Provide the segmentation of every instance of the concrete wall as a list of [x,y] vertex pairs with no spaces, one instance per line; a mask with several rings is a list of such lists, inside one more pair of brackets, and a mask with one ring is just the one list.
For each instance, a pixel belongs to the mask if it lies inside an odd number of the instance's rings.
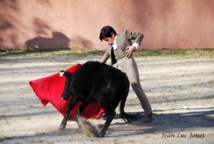
[[193,49],[198,48],[214,48],[214,0],[0,0],[0,49],[22,49],[26,44],[32,48],[36,49],[57,48],[65,48],[69,47],[76,48],[93,48],[102,49],[106,47],[106,43],[100,41],[98,37],[101,28],[106,25],[110,25],[114,27],[118,33],[119,33],[125,30],[141,32],[145,35],[144,39],[140,48],[150,49],[157,48],[182,48],[180,49],[189,48]]

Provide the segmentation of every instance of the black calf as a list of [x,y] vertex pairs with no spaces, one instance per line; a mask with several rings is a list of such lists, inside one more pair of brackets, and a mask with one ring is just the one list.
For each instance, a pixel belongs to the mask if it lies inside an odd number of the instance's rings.
[[115,110],[120,101],[120,114],[122,118],[123,118],[125,122],[130,122],[133,117],[124,112],[124,108],[126,100],[129,90],[129,82],[127,76],[119,70],[108,65],[97,62],[89,61],[82,65],[80,69],[72,74],[68,72],[63,72],[63,75],[66,77],[66,81],[64,91],[62,95],[63,100],[67,100],[72,94],[72,98],[67,108],[66,114],[61,124],[60,129],[64,129],[66,125],[69,113],[78,101],[82,101],[82,105],[79,108],[78,114],[81,115],[85,107],[90,103],[98,103],[102,106],[105,111],[107,118],[105,123],[101,131],[98,135],[98,137],[103,137],[111,123],[116,113]]

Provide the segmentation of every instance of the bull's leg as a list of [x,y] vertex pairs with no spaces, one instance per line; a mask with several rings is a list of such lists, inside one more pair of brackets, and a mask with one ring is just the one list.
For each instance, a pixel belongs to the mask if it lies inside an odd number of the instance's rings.
[[82,116],[82,114],[85,108],[88,104],[89,103],[84,102],[79,106],[78,111],[78,115],[81,116]]
[[64,130],[66,126],[68,118],[70,112],[76,104],[77,103],[77,99],[76,99],[73,97],[70,102],[67,108],[66,113],[62,121],[60,126],[60,130]]
[[116,113],[111,103],[107,103],[101,106],[104,108],[104,109],[106,113],[107,117],[106,122],[105,122],[103,127],[99,134],[98,133],[98,137],[104,137],[104,134],[105,136],[107,129],[108,131],[108,128],[110,125],[113,119],[116,114]]
[[[89,104],[84,102],[79,106],[78,111],[78,116],[82,116],[82,114],[85,108],[85,107]],[[80,130],[82,128],[80,124],[79,123],[78,118],[76,121],[79,128]]]

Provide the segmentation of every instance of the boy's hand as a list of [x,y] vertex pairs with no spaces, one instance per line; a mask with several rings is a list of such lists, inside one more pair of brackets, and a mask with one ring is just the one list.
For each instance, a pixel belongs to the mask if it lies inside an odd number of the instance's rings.
[[128,46],[127,48],[126,46],[126,50],[125,53],[126,57],[130,57],[135,50],[136,49],[135,46]]

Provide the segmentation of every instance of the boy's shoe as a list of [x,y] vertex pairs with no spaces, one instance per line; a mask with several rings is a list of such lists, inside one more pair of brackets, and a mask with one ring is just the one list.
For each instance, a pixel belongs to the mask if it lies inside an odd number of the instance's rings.
[[143,121],[144,123],[148,123],[152,121],[153,121],[153,119],[152,112],[151,112],[147,114],[146,113],[144,118]]

